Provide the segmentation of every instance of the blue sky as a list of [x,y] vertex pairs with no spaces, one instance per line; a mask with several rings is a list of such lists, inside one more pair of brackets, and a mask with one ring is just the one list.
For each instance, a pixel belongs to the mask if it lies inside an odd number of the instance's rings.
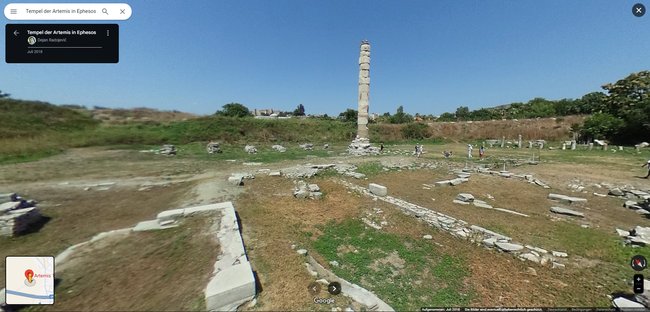
[[[252,108],[271,108],[292,110],[301,102],[309,113],[337,114],[347,108],[356,108],[359,44],[362,39],[369,39],[372,46],[371,59],[370,112],[394,112],[400,104],[410,113],[440,114],[462,105],[474,109],[543,97],[550,99],[575,98],[599,89],[602,84],[616,81],[632,72],[650,69],[650,14],[640,18],[632,16],[631,7],[637,1],[619,0],[479,0],[475,1],[349,0],[188,0],[180,1],[126,1],[133,9],[132,19],[120,22],[120,64],[7,64],[0,61],[0,89],[10,93],[16,98],[47,101],[57,104],[118,107],[152,107],[165,110],[175,109],[200,114],[211,114],[227,103],[238,102]],[[0,51],[5,51],[3,38]]]

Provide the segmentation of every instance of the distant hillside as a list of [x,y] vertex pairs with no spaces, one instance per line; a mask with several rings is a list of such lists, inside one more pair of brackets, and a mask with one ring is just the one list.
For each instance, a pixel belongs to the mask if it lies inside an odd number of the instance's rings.
[[[519,119],[478,121],[455,122],[441,122],[417,123],[422,125],[419,130],[421,134],[419,138],[426,139],[441,139],[455,141],[492,139],[500,139],[505,136],[509,140],[517,139],[521,133],[523,140],[534,140],[541,139],[551,141],[569,140],[572,136],[571,131],[572,124],[581,124],[587,116],[565,116],[567,117],[549,118]],[[374,124],[370,126],[371,136],[378,137],[382,140],[391,141],[397,141],[405,139],[404,129],[409,124]]]
[[83,130],[97,126],[99,122],[93,119],[87,114],[67,108],[61,107],[43,102],[8,99],[0,99],[0,137],[4,138],[29,137],[37,135],[41,135],[45,132],[61,132],[77,130]]

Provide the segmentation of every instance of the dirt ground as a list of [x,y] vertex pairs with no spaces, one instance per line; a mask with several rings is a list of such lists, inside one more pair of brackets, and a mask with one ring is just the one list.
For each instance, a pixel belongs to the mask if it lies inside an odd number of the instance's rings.
[[[76,254],[70,262],[75,263],[57,274],[58,283],[55,305],[48,306],[43,310],[62,311],[165,311],[198,310],[204,309],[203,290],[211,277],[212,267],[203,264],[216,262],[218,246],[213,236],[206,232],[214,218],[201,216],[184,219],[180,227],[164,231],[131,233],[125,237],[92,243]],[[186,257],[191,255],[193,261],[187,261]]]
[[[636,178],[641,171],[635,163],[645,155],[628,157],[593,154],[583,159],[578,155],[567,158],[556,151],[543,152],[540,165],[508,168],[512,172],[533,174],[551,185],[551,191],[519,180],[473,174],[469,182],[453,187],[423,189],[422,185],[452,177],[446,168],[465,165],[461,159],[443,160],[439,155],[442,150],[451,149],[461,156],[463,144],[424,146],[427,152],[421,160],[409,156],[341,157],[284,161],[260,166],[246,166],[241,162],[215,161],[168,157],[135,151],[94,148],[73,149],[62,154],[33,162],[0,166],[0,193],[11,191],[36,200],[47,221],[32,233],[14,238],[0,238],[0,256],[34,254],[57,254],[69,246],[85,241],[99,232],[135,226],[137,222],[153,219],[159,211],[232,199],[241,219],[243,235],[249,258],[262,286],[254,310],[330,310],[332,306],[315,304],[306,286],[314,280],[306,271],[301,258],[292,248],[307,248],[322,235],[324,225],[362,217],[374,208],[381,208],[386,214],[385,232],[420,240],[429,233],[440,254],[461,257],[468,276],[463,283],[473,291],[471,306],[608,306],[607,294],[630,289],[625,280],[634,274],[627,263],[628,250],[622,248],[614,229],[650,225],[650,220],[622,207],[623,199],[593,196],[592,192],[607,193],[607,189],[592,185],[603,182],[649,188],[647,181]],[[201,233],[208,221],[201,219],[188,222],[189,226],[161,232],[132,235],[124,242],[113,242],[84,255],[62,280],[57,290],[64,290],[62,305],[54,309],[86,309],[94,305],[103,309],[140,310],[201,310],[200,294],[207,281],[179,280],[191,271],[211,272],[215,256],[198,247],[209,243]],[[508,255],[482,248],[440,232],[400,213],[395,207],[350,192],[335,181],[342,176],[317,177],[313,179],[324,192],[324,200],[297,200],[291,195],[292,180],[259,174],[242,187],[232,186],[225,181],[231,172],[254,172],[260,168],[277,169],[305,163],[360,163],[377,161],[436,162],[443,168],[395,171],[370,175],[367,180],[344,179],[364,186],[371,181],[387,186],[391,195],[508,235],[523,243],[535,245],[551,250],[566,251],[577,260],[564,270],[555,270],[520,261]],[[586,214],[580,220],[549,213],[550,206],[564,206],[546,199],[549,192],[588,198],[588,203],[568,207]],[[528,218],[476,207],[453,204],[452,199],[460,192],[470,193],[494,206],[529,214]],[[146,283],[132,278],[139,265],[152,268],[156,277]],[[106,292],[92,292],[94,282],[81,277],[88,274],[110,282]],[[512,154],[516,157],[527,157],[524,151],[489,150],[492,160]],[[104,305],[100,299],[113,293],[122,299],[123,305]],[[586,186],[587,193],[573,193],[568,186],[574,179]],[[356,306],[343,296],[336,296],[336,307]],[[309,253],[327,267],[324,257],[310,248]],[[186,246],[187,254],[177,254],[175,247],[180,244]],[[115,182],[107,190],[95,184]],[[164,259],[156,263],[150,255],[162,255]],[[144,293],[151,302],[136,302]],[[644,248],[634,250],[649,257],[650,253]],[[188,291],[176,294],[178,284]],[[410,146],[388,146],[395,149],[401,148],[410,150]],[[0,269],[0,283],[4,278],[3,265]],[[324,291],[319,297],[331,296]],[[176,302],[165,306],[165,300]]]

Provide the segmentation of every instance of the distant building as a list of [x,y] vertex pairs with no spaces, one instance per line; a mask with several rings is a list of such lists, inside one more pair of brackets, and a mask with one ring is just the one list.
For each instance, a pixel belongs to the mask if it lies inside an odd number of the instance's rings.
[[254,116],[270,116],[274,114],[278,114],[282,112],[280,110],[270,109],[254,109],[252,112]]

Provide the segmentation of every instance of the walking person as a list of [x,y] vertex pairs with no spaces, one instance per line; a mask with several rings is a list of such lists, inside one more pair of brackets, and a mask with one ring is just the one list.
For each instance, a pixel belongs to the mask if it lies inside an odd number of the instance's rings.
[[380,145],[380,152],[383,152],[384,146],[383,141]]
[[648,168],[648,172],[646,176],[643,178],[648,179],[650,176],[650,160],[648,160],[645,164],[640,167],[646,167]]
[[479,150],[479,154],[480,160],[482,160],[484,156],[485,150],[485,149],[483,145],[481,145]]

